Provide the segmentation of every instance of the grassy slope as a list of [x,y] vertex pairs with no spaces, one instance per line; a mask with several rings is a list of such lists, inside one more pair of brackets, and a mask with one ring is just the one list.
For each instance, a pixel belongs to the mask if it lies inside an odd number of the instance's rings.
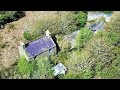
[[36,11],[26,11],[25,14],[26,12],[26,16],[17,21],[11,23],[9,24],[14,24],[15,28],[16,29],[9,29],[7,24],[5,28],[5,29],[0,30],[0,44],[4,46],[5,44],[5,47],[4,48],[0,48],[0,70],[3,66],[3,68],[7,68],[14,64],[17,60],[19,56],[18,46],[20,41],[23,40],[22,30],[24,30],[26,28],[30,28],[33,24],[33,23],[39,19],[47,17],[48,15],[53,16],[54,16],[55,11],[38,11],[40,12]]

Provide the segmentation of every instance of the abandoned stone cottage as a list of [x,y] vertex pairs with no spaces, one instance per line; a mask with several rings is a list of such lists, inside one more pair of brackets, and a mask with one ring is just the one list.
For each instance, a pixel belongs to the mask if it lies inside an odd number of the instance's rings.
[[20,42],[20,46],[18,46],[20,54],[21,57],[22,55],[25,56],[26,59],[29,60],[33,58],[35,58],[40,55],[50,56],[51,55],[56,54],[56,45],[52,38],[51,39],[51,35],[49,31],[46,31],[46,35],[45,35],[38,39],[34,41],[32,41],[28,43],[24,44],[23,42]]

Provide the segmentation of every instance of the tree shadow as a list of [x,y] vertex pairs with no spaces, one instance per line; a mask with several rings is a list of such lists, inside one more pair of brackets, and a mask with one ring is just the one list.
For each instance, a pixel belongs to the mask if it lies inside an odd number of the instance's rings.
[[5,18],[0,20],[0,29],[4,29],[6,24],[11,22],[16,21],[25,16],[26,16],[25,12],[23,11],[16,11],[16,12],[13,16],[9,16]]

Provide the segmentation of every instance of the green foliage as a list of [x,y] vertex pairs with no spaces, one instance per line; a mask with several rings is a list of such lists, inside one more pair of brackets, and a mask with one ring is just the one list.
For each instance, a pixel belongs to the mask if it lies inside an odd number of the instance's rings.
[[45,31],[48,30],[53,34],[58,35],[62,34],[63,35],[69,34],[73,32],[74,31],[78,30],[79,28],[84,26],[86,22],[86,18],[87,14],[83,12],[79,12],[78,14],[73,14],[75,13],[68,11],[69,12],[64,11],[66,12],[62,11],[60,11],[56,14],[55,15],[55,16],[51,18],[51,16],[46,17],[45,19],[41,19],[35,22],[33,26],[32,26],[30,30],[28,30],[31,35],[35,38],[32,38],[32,40],[33,40],[42,36],[45,35]]
[[23,77],[17,72],[17,70],[16,66],[13,66],[9,69],[4,69],[0,71],[0,78],[3,79],[19,79]]
[[107,30],[108,28],[107,38],[109,42],[113,45],[116,45],[120,43],[120,21],[119,16],[117,16],[112,20],[111,21],[108,25],[108,27]]
[[79,29],[79,26],[77,26],[76,16],[77,15],[72,13],[74,12],[64,12],[63,14],[62,12],[60,18],[61,20],[60,24],[61,28],[60,32],[62,32],[60,33],[67,35],[65,34],[69,34],[78,29]]
[[104,79],[119,79],[120,77],[120,67],[116,65],[119,63],[120,63],[120,61],[118,60],[113,60],[112,64],[110,61],[107,65],[106,63],[106,65],[101,62],[97,63],[95,68],[96,72],[96,77],[98,77]]
[[[68,79],[79,79],[82,78],[80,79],[84,78],[88,78],[92,77],[92,72],[90,71],[89,62],[84,62],[84,60],[82,60],[86,57],[82,57],[80,56],[82,53],[81,54],[76,51],[73,52],[68,55],[67,54],[67,59],[64,61],[64,65],[68,68],[67,74],[61,78]],[[89,67],[89,71],[88,69]]]
[[31,37],[29,33],[28,32],[24,32],[23,35],[26,40],[30,40],[30,36]]
[[114,45],[118,44],[120,39],[120,34],[115,32],[110,32],[108,35],[108,39],[111,44]]
[[79,48],[83,47],[88,40],[89,42],[89,39],[93,36],[93,32],[87,28],[82,28],[76,38],[76,46]]
[[37,59],[33,61],[29,62],[23,57],[21,57],[17,64],[17,67],[16,65],[11,67],[10,69],[6,70],[4,70],[0,71],[0,78],[5,79],[53,79],[53,69],[52,71],[53,64],[51,64],[51,63],[47,57],[37,57]]
[[26,57],[20,57],[20,58],[18,62],[17,69],[18,67],[18,72],[22,75],[29,78],[31,73],[33,70],[33,65],[24,58]]
[[[70,56],[65,63],[66,67],[67,65],[68,70],[67,74],[63,77],[61,78],[80,78],[78,79],[82,78],[87,79],[97,77],[95,78],[119,78],[119,73],[118,75],[119,71],[119,68],[113,66],[114,68],[111,71],[110,69],[112,68],[111,64],[112,65],[111,61],[112,63],[116,58],[116,62],[113,63],[116,64],[115,63],[119,66],[118,64],[120,63],[119,60],[120,59],[119,56],[119,51],[118,47],[115,48],[109,44],[110,43],[106,41],[107,39],[105,38],[107,38],[104,33],[108,33],[104,31],[101,31],[99,32],[95,35],[88,41],[86,43],[84,46],[85,47],[80,50],[82,51],[75,51],[68,56]],[[113,74],[115,69],[116,72],[118,69],[118,72],[114,73],[116,74]],[[108,74],[108,77],[107,76]]]
[[61,40],[60,45],[61,51],[64,51],[62,52],[67,51],[68,52],[71,48],[71,43],[68,41],[63,39],[64,40]]
[[120,79],[120,67],[118,66],[110,66],[108,67],[107,67],[103,69],[102,70],[97,72],[97,77],[100,77],[104,79]]
[[26,30],[23,34],[24,38],[29,41],[35,40],[36,38],[35,39],[33,35],[32,35],[27,31]]
[[18,11],[0,11],[0,20],[5,19],[15,19],[14,14]]
[[0,11],[0,26],[10,22],[18,19],[23,16],[24,16],[23,12],[17,11]]
[[58,55],[51,56],[51,58],[50,58],[53,63],[54,61],[54,64],[60,63],[64,64],[65,62],[65,60],[66,62],[69,57],[69,53],[67,52],[59,52]]
[[112,46],[108,44],[104,38],[99,38],[101,39],[96,39],[90,40],[85,50],[88,50],[86,51],[90,52],[91,56],[91,58],[97,62],[102,62],[104,66],[105,65],[107,65],[110,61],[111,63],[111,59],[112,61],[115,57],[115,55],[112,50],[114,48]]
[[62,78],[67,79],[91,79],[93,76],[93,72],[90,68],[86,68],[86,69],[79,70],[79,72],[73,72],[69,73],[69,72]]
[[77,21],[79,26],[82,27],[84,27],[87,21],[87,13],[85,12],[81,12],[83,11],[79,12],[76,16]]
[[109,14],[113,12],[111,11],[101,11],[104,12],[105,14]]
[[[49,18],[48,23],[47,20],[48,19],[39,21],[39,26],[37,21],[35,27],[37,27],[36,29],[32,29],[24,36],[27,37],[27,40],[32,40],[38,38],[38,37],[43,35],[45,30],[47,29],[53,33],[57,35],[57,40],[60,42],[61,52],[58,53],[58,55],[51,56],[50,60],[54,62],[54,64],[61,63],[63,63],[68,69],[67,74],[63,75],[59,75],[58,78],[63,79],[89,79],[93,78],[108,79],[119,79],[120,77],[120,28],[119,17],[115,17],[115,20],[111,21],[108,25],[108,26],[107,30],[97,32],[93,37],[93,32],[90,30],[86,28],[82,28],[80,32],[76,38],[76,45],[82,50],[79,50],[69,51],[70,47],[68,40],[64,40],[63,41],[62,36],[58,36],[61,34],[63,35],[64,33],[67,34],[73,31],[76,27],[77,26],[74,27],[73,22],[76,15],[81,13],[80,12],[80,11],[73,12],[69,12],[63,15],[62,14],[66,12],[56,14],[62,16],[57,16],[53,19]],[[53,74],[51,68],[52,68],[52,64],[51,63],[47,57],[37,57],[37,58],[34,63],[30,64],[23,57],[18,63],[18,69],[20,73],[21,71],[23,76],[26,75],[29,79],[29,77],[37,79],[49,79],[53,78]],[[10,76],[11,79],[13,74],[14,78],[22,78],[16,71],[12,71],[16,73],[15,74],[6,72],[4,73],[0,73],[1,78],[5,78],[9,76]],[[77,22],[82,22],[83,24],[84,20],[80,18],[85,14],[81,14],[77,20]],[[68,28],[66,27],[72,24],[73,28],[71,27]],[[76,24],[75,20],[74,24]],[[81,24],[81,25],[85,26],[82,24]]]
[[13,20],[17,19],[14,17],[14,13],[15,15],[16,11],[0,11],[0,26],[6,24],[7,22],[7,20],[13,19]]
[[34,72],[32,74],[32,78],[46,79],[52,79],[53,78],[53,74],[52,67],[54,65],[52,65],[47,57],[38,57],[36,60],[36,64],[35,65],[36,69],[34,69]]

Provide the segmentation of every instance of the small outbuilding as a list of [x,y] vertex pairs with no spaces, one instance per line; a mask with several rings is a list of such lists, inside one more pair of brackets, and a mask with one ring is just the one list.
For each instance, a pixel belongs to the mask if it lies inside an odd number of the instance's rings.
[[29,60],[38,56],[39,55],[49,56],[55,54],[56,54],[56,45],[50,35],[50,32],[48,31],[46,31],[46,35],[41,37],[41,38],[38,39],[25,44],[23,42],[19,44],[21,45],[17,48],[19,48],[20,55],[24,55],[25,56],[27,60]]
[[56,76],[60,74],[65,74],[67,70],[67,68],[61,63],[57,64],[55,67],[51,68],[54,70],[54,76]]

